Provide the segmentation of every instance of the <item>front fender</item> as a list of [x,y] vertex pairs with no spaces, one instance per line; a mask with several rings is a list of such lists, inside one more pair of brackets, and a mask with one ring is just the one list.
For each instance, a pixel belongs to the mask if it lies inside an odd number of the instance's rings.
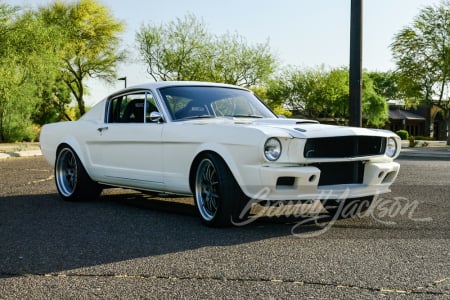
[[192,188],[193,178],[195,174],[196,167],[203,153],[212,152],[216,154],[222,158],[230,170],[234,178],[245,194],[250,194],[247,187],[254,184],[257,185],[261,182],[260,172],[255,172],[255,166],[263,163],[264,159],[260,148],[258,144],[252,145],[228,145],[220,144],[206,143],[199,146],[196,152],[196,156],[191,166],[190,175],[191,190]]

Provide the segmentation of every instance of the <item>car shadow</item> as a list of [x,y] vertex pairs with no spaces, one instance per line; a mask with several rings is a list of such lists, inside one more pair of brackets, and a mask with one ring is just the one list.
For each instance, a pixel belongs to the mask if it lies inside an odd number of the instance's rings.
[[[293,222],[305,221],[301,218],[295,217],[260,218],[245,226],[225,228],[209,228],[203,225],[197,215],[192,198],[169,198],[124,190],[104,193],[97,201],[73,202],[61,201],[57,194],[46,194],[0,197],[0,277],[11,276],[21,276],[27,274],[46,274],[146,257],[173,253],[205,247],[236,245],[282,236],[290,236]],[[321,229],[317,224],[305,222],[297,231],[306,232],[313,232]]]

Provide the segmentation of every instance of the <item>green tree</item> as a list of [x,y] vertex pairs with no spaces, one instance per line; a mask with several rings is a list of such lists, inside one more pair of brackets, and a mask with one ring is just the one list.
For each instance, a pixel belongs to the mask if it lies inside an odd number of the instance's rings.
[[316,119],[318,118],[320,113],[326,110],[326,101],[322,94],[326,83],[326,73],[327,73],[323,67],[314,69],[301,70],[292,67],[284,70],[281,73],[278,77],[270,81],[268,85],[267,95],[269,105],[274,106],[285,105],[295,112],[300,113],[306,117]]
[[49,123],[62,121],[63,120],[71,120],[73,119],[66,114],[67,105],[71,103],[71,93],[66,84],[60,77],[57,77],[53,80],[48,82],[39,93],[39,96],[42,101],[37,104],[35,109],[32,115],[32,120],[35,124],[42,125]]
[[[416,106],[420,101],[431,105],[435,104],[440,108],[447,124],[447,132],[450,132],[450,13],[450,1],[444,0],[438,5],[424,7],[414,19],[411,25],[403,28],[399,33],[395,35],[391,48],[397,67],[397,71],[399,78],[399,88],[404,94],[407,105]],[[450,145],[450,133],[447,137],[447,144]]]
[[36,109],[42,101],[40,95],[47,85],[55,79],[58,61],[52,50],[52,42],[54,35],[51,29],[44,27],[40,19],[36,18],[29,12],[19,13],[19,9],[5,5],[0,5],[0,29],[1,33],[0,39],[0,141],[32,140],[37,137],[37,132],[33,130],[32,117]]
[[[322,66],[318,68],[305,70],[295,69],[290,69],[286,70],[276,79],[271,81],[268,87],[267,94],[268,102],[271,106],[284,105],[301,114],[306,117],[315,119],[322,118],[332,118],[337,124],[343,124],[347,122],[349,105],[349,73],[347,68],[338,68],[327,70]],[[377,94],[372,81],[367,74],[363,74],[363,91],[362,102],[363,118],[366,126],[382,127],[388,119],[388,107],[385,98]]]
[[57,53],[61,59],[63,67],[62,79],[70,90],[77,103],[81,115],[85,113],[85,103],[83,98],[86,90],[84,83],[85,78],[98,78],[111,81],[116,79],[116,70],[117,64],[125,59],[125,52],[119,50],[120,40],[118,36],[123,30],[124,24],[114,19],[108,8],[93,0],[81,0],[77,2],[67,3],[56,1],[46,7],[41,7],[38,12],[48,27],[58,28],[58,38],[60,42],[54,45]]
[[267,86],[255,86],[251,88],[252,91],[257,97],[268,105],[276,115],[281,115],[287,117],[291,117],[292,115],[292,111],[288,110],[284,105],[283,103],[268,103],[268,99],[267,92],[268,91]]
[[136,35],[139,51],[147,66],[147,71],[154,80],[197,80],[221,82],[246,86],[248,87],[257,85],[264,81],[274,70],[275,60],[270,51],[268,43],[253,45],[248,45],[245,39],[238,35],[227,34],[220,36],[214,36],[207,31],[202,21],[197,19],[194,15],[188,14],[183,19],[179,18],[165,25],[143,25]]
[[389,109],[386,98],[377,93],[375,86],[373,81],[367,73],[363,73],[363,79],[362,102],[362,118],[364,122],[366,127],[383,127],[389,118],[388,113]]
[[373,87],[376,93],[381,96],[389,100],[397,100],[403,98],[403,96],[399,90],[398,85],[398,74],[392,71],[388,71],[386,72],[366,72],[367,76],[373,81]]
[[179,18],[165,25],[142,25],[140,31],[136,33],[136,39],[139,51],[143,59],[147,65],[147,71],[155,81],[162,80],[201,80],[209,71],[202,66],[202,60],[209,60],[209,49],[212,36],[207,32],[203,23],[198,20],[192,15],[186,15],[183,20]]
[[269,42],[249,46],[244,37],[237,34],[225,34],[215,39],[212,47],[208,49],[210,52],[209,59],[210,71],[205,79],[217,82],[221,82],[249,87],[264,83],[273,72],[275,68],[275,58],[270,52]]

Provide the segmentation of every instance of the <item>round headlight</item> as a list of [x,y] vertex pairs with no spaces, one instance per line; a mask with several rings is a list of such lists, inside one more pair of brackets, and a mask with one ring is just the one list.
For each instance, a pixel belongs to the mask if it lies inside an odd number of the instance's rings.
[[386,149],[385,154],[390,157],[394,157],[397,151],[397,143],[395,139],[391,137],[390,136],[387,140]]
[[272,161],[276,161],[281,155],[282,151],[281,142],[276,138],[270,138],[265,142],[264,149],[264,154],[267,160]]

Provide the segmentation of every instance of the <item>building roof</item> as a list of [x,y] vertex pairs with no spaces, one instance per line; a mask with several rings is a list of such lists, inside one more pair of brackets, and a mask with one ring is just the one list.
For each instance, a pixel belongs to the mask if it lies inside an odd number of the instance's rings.
[[389,110],[389,119],[394,120],[421,120],[425,121],[426,120],[425,118],[421,116],[404,110],[397,109],[395,110]]

